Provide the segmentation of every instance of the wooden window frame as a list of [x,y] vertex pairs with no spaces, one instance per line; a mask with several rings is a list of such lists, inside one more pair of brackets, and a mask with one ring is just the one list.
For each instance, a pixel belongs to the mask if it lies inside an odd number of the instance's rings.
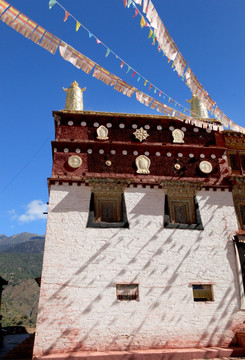
[[[243,168],[241,156],[245,156],[245,152],[244,151],[234,150],[229,150],[228,155],[228,161],[231,173],[237,175],[245,175],[245,167]],[[238,169],[234,169],[232,168],[231,155],[232,155],[236,156],[236,160],[238,167]]]
[[[126,206],[125,202],[124,193],[114,194],[106,193],[108,194],[103,194],[92,192],[91,195],[89,213],[87,227],[98,228],[129,228],[129,224],[127,218]],[[100,209],[102,203],[108,199],[117,203],[116,208],[116,217],[118,221],[114,221],[108,222],[99,220],[99,214],[101,210]]]
[[[195,302],[213,302],[214,300],[213,288],[212,284],[204,283],[194,283],[196,284],[192,284],[193,300]],[[205,290],[207,293],[207,291],[209,292],[209,296],[198,297],[197,295],[199,291],[200,292],[202,293],[202,289],[203,290],[203,294],[205,295]],[[201,288],[203,287],[207,287],[210,289],[203,289]],[[201,289],[197,289],[198,286]],[[195,288],[196,286],[196,290]],[[195,295],[196,293],[196,297]]]
[[[164,226],[165,228],[178,229],[183,229],[202,230],[204,229],[202,223],[198,204],[196,196],[185,197],[186,198],[180,197],[181,198],[165,195],[165,207]],[[174,204],[183,204],[187,206],[188,210],[187,217],[189,223],[179,223],[175,222],[174,215]]]

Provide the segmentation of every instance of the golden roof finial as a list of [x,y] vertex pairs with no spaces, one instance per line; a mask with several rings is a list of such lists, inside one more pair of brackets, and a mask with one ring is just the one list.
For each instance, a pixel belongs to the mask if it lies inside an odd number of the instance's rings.
[[66,99],[65,110],[76,111],[83,111],[83,92],[87,89],[85,88],[81,89],[76,81],[73,81],[73,82],[69,88],[68,89],[64,88],[62,89],[67,92]]
[[208,119],[209,117],[208,112],[206,108],[202,102],[202,101],[198,99],[195,95],[192,95],[192,97],[190,100],[186,100],[191,104],[191,115],[193,118],[200,119],[198,118],[204,119]]

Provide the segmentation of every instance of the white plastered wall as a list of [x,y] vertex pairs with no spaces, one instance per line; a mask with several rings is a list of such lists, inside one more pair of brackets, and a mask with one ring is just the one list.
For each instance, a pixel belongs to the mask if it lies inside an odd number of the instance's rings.
[[[162,189],[138,188],[126,188],[125,195],[129,229],[104,229],[86,228],[90,198],[90,188],[85,186],[51,185],[45,251],[34,354],[91,350],[114,350],[171,347],[179,347],[227,345],[233,340],[235,328],[245,320],[245,315],[240,310],[240,297],[235,253],[232,238],[237,226],[231,193],[227,191],[200,191],[197,195],[202,222],[204,227],[204,231],[192,230],[164,229],[164,193]],[[116,299],[116,283],[139,283],[139,301],[120,301]],[[191,283],[213,283],[214,302],[194,302]]]

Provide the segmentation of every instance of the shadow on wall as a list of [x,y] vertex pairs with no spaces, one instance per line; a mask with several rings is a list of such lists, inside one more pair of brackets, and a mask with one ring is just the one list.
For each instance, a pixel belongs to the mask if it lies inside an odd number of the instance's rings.
[[[146,259],[145,263],[138,267],[134,277],[131,281],[134,282],[144,271],[148,271],[150,265],[155,263],[155,267],[151,270],[151,274],[159,270],[158,258],[163,256],[166,246],[170,248],[178,246],[178,251],[181,255],[175,267],[171,269],[172,274],[152,303],[146,305],[146,311],[141,320],[123,340],[125,346],[124,350],[137,349],[137,336],[144,328],[145,340],[149,341],[147,337],[149,335],[148,324],[152,317],[152,314],[158,312],[159,314],[158,318],[154,325],[155,329],[162,328],[165,322],[171,323],[171,329],[178,328],[180,321],[186,318],[186,313],[184,307],[180,310],[175,308],[176,302],[172,295],[172,289],[179,280],[184,277],[182,275],[185,270],[185,260],[198,250],[204,240],[204,235],[199,235],[192,245],[187,246],[183,242],[175,243],[180,233],[178,229],[167,230],[169,235],[166,239],[162,236],[163,228],[159,228],[138,250],[127,259],[127,264],[118,270],[118,272],[102,290],[94,296],[93,300],[87,303],[83,303],[79,313],[75,315],[80,318],[92,312],[97,304],[103,300],[105,290],[112,287],[115,288],[115,284],[120,276],[137,263],[137,259],[147,248],[151,243],[158,239],[162,239],[162,244]],[[207,324],[206,328],[193,346],[211,346],[224,345],[227,341],[225,330],[229,330],[232,324],[232,315],[236,313],[239,308],[234,306],[234,303],[239,304],[239,293],[237,276],[236,271],[235,254],[231,241],[226,244],[226,255],[233,273],[234,282],[230,284],[219,303],[215,306]],[[52,344],[45,350],[45,355],[59,351],[63,351],[67,353],[86,350],[119,350],[123,335],[115,335],[113,339],[104,347],[100,345],[97,339],[90,345],[89,349],[86,348],[86,340],[92,332],[100,333],[101,328],[105,327],[103,317],[91,323],[90,327],[79,331],[69,326],[58,336],[54,338]],[[89,271],[89,266],[98,258],[103,254],[106,258],[109,248],[115,252],[117,251],[117,247],[123,240],[120,236],[122,230],[118,230],[118,232],[114,233],[109,241],[102,246],[86,261],[82,265],[65,283],[61,284],[58,290],[51,296],[49,300],[57,301],[57,296],[60,303],[68,301],[64,291],[66,288],[74,286],[73,277],[80,276]],[[182,340],[177,337],[170,342],[164,340],[163,336],[160,342],[152,336],[147,348],[178,347]],[[153,215],[152,210],[147,208],[149,198],[146,193],[140,201],[130,212],[134,214]],[[67,197],[52,211],[57,212],[71,211],[65,205]],[[168,294],[168,307],[172,302],[171,313],[166,312],[162,300],[162,296]],[[123,321],[120,312],[110,320],[110,325]],[[85,204],[87,200],[84,199],[77,211],[88,211],[89,200],[86,205]],[[53,327],[52,323],[48,318],[43,318],[45,328]],[[112,303],[108,304],[108,314],[111,310],[110,307],[116,306],[120,303],[115,299]],[[72,308],[75,300],[70,299],[66,309]],[[170,270],[166,263],[161,269],[162,273]],[[189,305],[190,297],[183,297],[182,301]],[[212,344],[214,336],[217,340],[217,332],[219,335],[219,343]],[[57,344],[63,343],[65,344],[63,349],[57,349]],[[231,315],[229,319],[225,320],[228,308]],[[227,230],[224,234],[224,240],[230,237]],[[97,280],[97,274],[94,274],[94,279],[90,282],[94,284]],[[75,195],[70,195],[69,202],[72,202]],[[159,210],[156,206],[155,215],[159,215]],[[199,314],[193,312],[192,316],[197,318]],[[148,290],[148,294],[155,290],[152,288]],[[132,312],[131,316],[137,314],[136,310]],[[214,251],[215,245],[214,246],[210,251]],[[57,321],[57,327],[59,330],[58,319]],[[218,322],[220,326],[215,326]],[[182,337],[187,337],[184,333]],[[143,214],[142,209],[146,210]],[[39,308],[41,311],[46,309]],[[164,193],[162,193],[163,197],[164,202]],[[189,230],[186,234],[188,237]]]

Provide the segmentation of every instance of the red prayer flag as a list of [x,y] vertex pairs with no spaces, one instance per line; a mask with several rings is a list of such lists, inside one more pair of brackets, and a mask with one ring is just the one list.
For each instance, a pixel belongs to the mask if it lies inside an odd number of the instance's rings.
[[135,9],[135,13],[133,17],[136,17],[138,14],[138,9]]
[[134,77],[136,73],[136,71],[134,71],[132,75],[132,77]]
[[65,10],[65,12],[64,23],[66,21],[70,14],[70,13]]

